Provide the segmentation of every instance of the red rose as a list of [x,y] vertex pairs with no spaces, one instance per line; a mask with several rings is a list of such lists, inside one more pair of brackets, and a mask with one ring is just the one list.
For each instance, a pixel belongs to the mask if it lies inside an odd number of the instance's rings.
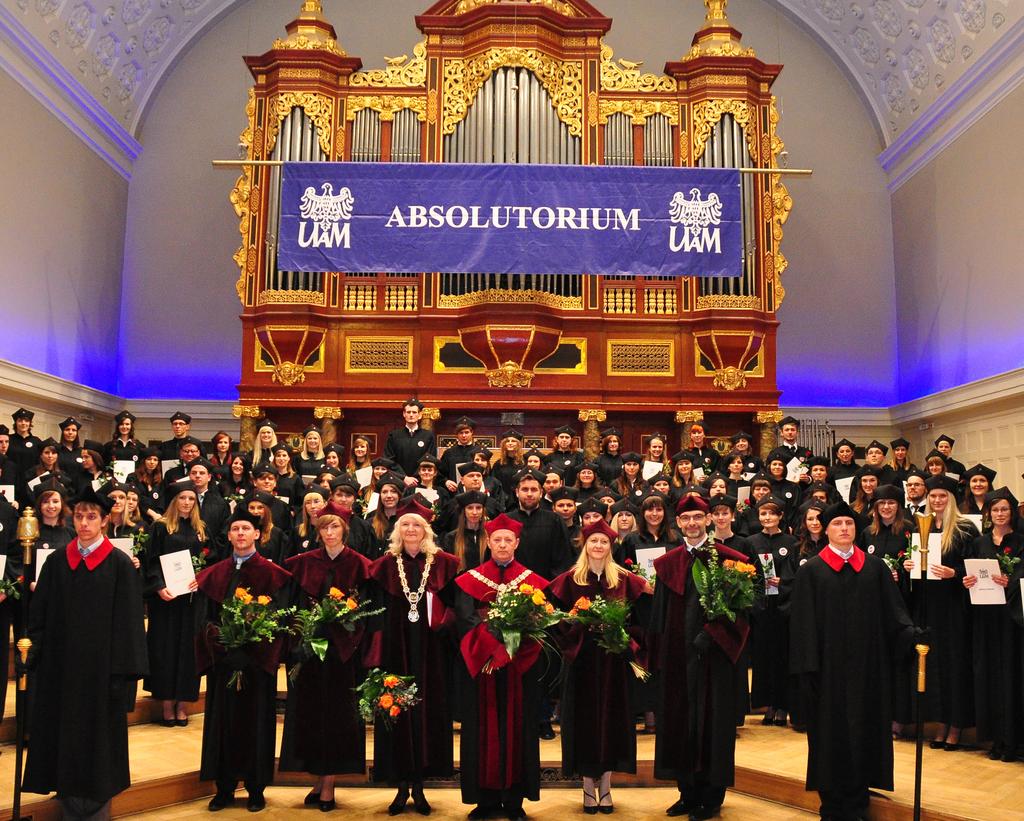
[[1010,548],[1008,547],[1007,547],[1003,549],[1004,554],[1009,555],[1011,552]]
[[210,552],[210,548],[203,548],[202,551],[202,556],[205,557],[209,556]]
[[627,566],[631,566],[633,565],[633,561],[631,559],[627,558],[624,563]]

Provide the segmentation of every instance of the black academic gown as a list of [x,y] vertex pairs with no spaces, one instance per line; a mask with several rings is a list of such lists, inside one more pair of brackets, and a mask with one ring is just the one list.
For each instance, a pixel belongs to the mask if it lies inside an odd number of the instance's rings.
[[[545,665],[539,644],[531,640],[525,641],[510,661],[501,641],[488,630],[485,621],[487,612],[497,595],[494,585],[526,583],[543,591],[549,583],[515,560],[503,569],[492,560],[457,577],[454,599],[463,665],[458,669],[463,679],[460,689],[466,699],[460,736],[461,790],[463,803],[494,806],[500,803],[520,804],[523,799],[539,801],[540,780],[539,722],[541,701],[544,693],[541,678]],[[489,674],[482,671],[488,660],[495,668]]]
[[[23,573],[23,550],[16,538],[17,512],[13,506],[5,500],[0,499],[0,555],[6,555],[5,570],[1,578],[15,584]],[[20,618],[16,618],[23,604],[21,600],[10,597],[0,603],[0,670],[7,671],[11,646],[9,639],[12,626],[17,623],[20,628]],[[8,676],[4,675],[0,681],[0,721],[3,720],[8,681]],[[20,596],[28,595],[27,585],[19,584]],[[20,638],[19,631],[15,631],[15,640]]]
[[75,539],[63,550],[53,555],[44,566],[32,600],[29,634],[33,644],[30,664],[36,684],[30,721],[32,738],[23,785],[27,792],[47,794],[56,790],[59,798],[80,797],[102,804],[130,786],[127,715],[134,707],[136,680],[147,673],[141,585],[131,560],[106,539],[83,561]]
[[237,569],[232,556],[198,573],[196,656],[196,671],[207,676],[206,704],[199,779],[217,781],[218,790],[232,791],[241,779],[249,790],[260,790],[273,780],[276,740],[276,677],[283,638],[243,648],[242,689],[227,686],[235,667],[218,640],[221,605],[239,587],[246,588],[253,596],[266,595],[272,597],[275,607],[286,603],[290,573],[255,553]]
[[851,562],[845,562],[828,547],[798,570],[791,600],[790,672],[800,677],[800,690],[808,734],[808,763],[806,783],[807,790],[830,791],[865,790],[869,787],[893,790],[893,759],[890,710],[893,663],[901,663],[911,648],[915,631],[886,564],[856,548]]
[[603,481],[605,485],[609,485],[620,475],[623,463],[621,455],[613,455],[602,452],[596,457],[597,473],[598,477]]
[[[361,658],[358,652],[365,630],[366,619],[356,622],[352,632],[336,625],[327,628],[328,648],[323,663],[315,657],[303,659],[288,694],[280,756],[280,771],[308,772],[318,776],[365,772],[365,725],[358,712],[358,696],[354,689],[359,682]],[[292,575],[292,604],[300,608],[309,608],[325,598],[332,586],[347,594],[355,593],[363,601],[371,563],[354,550],[344,549],[332,560],[324,548],[320,547],[287,560],[286,568]]]
[[420,427],[411,433],[407,427],[403,426],[392,430],[387,435],[382,457],[393,461],[399,465],[407,476],[415,476],[419,460],[424,454],[436,452],[435,437],[433,431]]
[[[737,704],[736,664],[747,641],[748,627],[745,617],[739,614],[735,623],[723,619],[707,622],[692,576],[694,555],[707,561],[709,541],[691,551],[685,546],[677,547],[655,561],[657,578],[650,631],[661,635],[658,657],[652,662],[662,678],[656,713],[657,729],[654,770],[657,779],[676,781],[684,798],[696,800],[703,805],[721,804],[726,788],[733,784]],[[722,545],[716,546],[720,559],[746,560],[746,556]],[[700,634],[708,634],[700,643],[709,642],[703,651],[694,644]]]
[[[794,579],[798,568],[797,541],[793,536],[780,532],[770,535],[763,531],[748,538],[747,543],[751,563],[758,569],[757,583],[765,593],[756,599],[751,618],[751,645],[752,672],[751,703],[752,707],[768,707],[788,711],[790,704],[789,641],[790,598]],[[777,593],[769,595],[765,580],[767,564],[774,566],[774,573],[780,580]]]
[[[630,629],[632,647],[624,654],[613,654],[599,646],[593,633],[575,624],[564,629],[559,637],[566,673],[562,691],[560,721],[563,776],[570,778],[577,774],[598,779],[607,771],[636,773],[636,734],[634,716],[630,702],[630,686],[635,677],[629,663],[641,650],[642,630],[638,627]],[[608,588],[607,579],[588,572],[588,584],[579,586],[572,578],[574,572],[573,568],[554,579],[548,591],[553,603],[562,610],[569,611],[580,597],[627,600],[634,603],[644,595],[645,582],[633,573],[623,573],[615,589]]]
[[[455,619],[441,595],[457,574],[457,559],[440,549],[434,556],[424,593],[417,606],[418,620],[409,621],[410,606],[402,589],[395,556],[388,552],[371,564],[370,577],[377,590],[374,606],[384,606],[387,612],[374,618],[369,628],[372,632],[364,664],[400,676],[414,676],[421,702],[397,718],[390,730],[378,721],[374,732],[374,780],[394,786],[401,782],[422,782],[425,778],[449,776],[453,770],[453,732],[450,706],[446,699],[450,644],[449,635]],[[410,592],[418,590],[426,564],[426,555],[422,552],[413,558],[403,551],[397,560],[402,562]]]
[[180,595],[168,602],[159,597],[158,591],[166,586],[160,556],[184,550],[197,557],[208,551],[203,558],[217,560],[209,552],[209,541],[200,541],[189,520],[181,519],[175,534],[169,534],[163,521],[154,524],[144,557],[145,587],[148,615],[147,645],[150,662],[150,673],[143,686],[155,699],[188,702],[196,702],[199,696],[199,678],[195,665],[194,636],[196,613],[195,594]]
[[558,467],[563,473],[563,480],[566,487],[575,484],[580,467],[584,464],[585,458],[582,451],[572,450],[567,451],[553,450],[544,459],[544,465]]
[[979,741],[991,741],[995,747],[1011,753],[1024,742],[1024,704],[1020,695],[1024,690],[1024,612],[1022,608],[1020,583],[1024,569],[1024,537],[1013,531],[1002,539],[1000,545],[995,545],[991,532],[972,541],[971,558],[991,559],[1008,550],[1008,556],[1021,558],[1011,575],[1006,592],[1006,605],[972,606],[973,664],[977,735]]
[[574,562],[575,554],[570,541],[568,531],[562,520],[552,511],[537,509],[527,512],[518,507],[508,513],[509,517],[523,525],[516,554],[516,561],[529,568],[539,576],[546,579],[552,578],[569,568]]
[[40,438],[34,435],[22,436],[12,430],[9,436],[9,443],[7,458],[17,466],[19,474],[22,474],[38,463],[42,442]]

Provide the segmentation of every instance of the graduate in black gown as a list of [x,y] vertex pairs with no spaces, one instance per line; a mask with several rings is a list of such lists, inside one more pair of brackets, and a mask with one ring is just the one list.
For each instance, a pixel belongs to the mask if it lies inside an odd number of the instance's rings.
[[397,788],[388,812],[393,815],[403,811],[411,795],[416,811],[428,815],[431,809],[422,789],[425,778],[449,776],[453,769],[453,731],[446,684],[448,670],[449,632],[454,620],[441,595],[457,573],[458,559],[437,547],[428,521],[432,513],[418,504],[415,497],[408,497],[398,515],[385,553],[371,565],[370,573],[386,612],[373,620],[371,641],[364,664],[398,676],[414,676],[420,702],[398,718],[389,730],[379,721],[374,728],[374,780]]
[[681,797],[665,811],[670,817],[711,818],[719,813],[727,788],[733,784],[738,690],[735,680],[737,662],[747,641],[748,627],[745,616],[738,614],[735,623],[723,617],[708,622],[693,580],[694,559],[708,560],[713,547],[721,560],[746,561],[746,556],[725,546],[714,544],[707,536],[709,505],[698,496],[687,496],[677,505],[676,524],[683,536],[683,543],[654,562],[657,579],[650,630],[661,635],[658,657],[653,663],[660,673],[654,770],[656,778],[676,781]]
[[[613,807],[610,781],[612,772],[636,773],[636,732],[630,702],[630,681],[636,678],[629,664],[641,650],[642,632],[638,626],[629,630],[631,635],[630,648],[623,654],[614,654],[599,646],[594,633],[577,624],[566,629],[560,637],[566,671],[561,703],[562,770],[565,777],[583,776],[583,812],[594,815],[598,807]],[[617,564],[612,558],[611,548],[617,533],[602,520],[583,530],[584,545],[574,567],[554,579],[548,591],[553,603],[564,611],[570,611],[583,597],[592,603],[597,597],[633,602],[654,592],[647,582]]]
[[16,466],[18,475],[22,474],[38,462],[42,440],[32,433],[32,425],[35,413],[25,408],[19,408],[12,415],[15,430],[9,433],[9,444],[6,456]]
[[549,583],[516,560],[515,555],[524,525],[503,514],[486,524],[492,558],[478,567],[457,576],[454,598],[463,667],[459,672],[464,678],[461,689],[466,699],[460,737],[462,803],[477,805],[469,814],[470,819],[486,819],[501,809],[510,821],[525,818],[523,800],[539,801],[540,779],[539,722],[543,694],[541,648],[537,642],[527,638],[511,659],[501,640],[487,628],[486,615],[501,589],[526,584],[542,592]]
[[[229,557],[201,571],[196,581],[200,593],[197,597],[196,667],[199,673],[207,676],[206,701],[199,779],[216,781],[216,793],[209,803],[209,810],[217,811],[234,805],[238,781],[243,780],[248,793],[247,808],[254,813],[265,808],[264,788],[273,780],[276,739],[276,677],[282,645],[282,637],[228,651],[219,642],[221,605],[241,588],[254,597],[269,596],[274,606],[283,606],[288,596],[289,573],[257,553],[259,519],[240,506],[232,516],[227,534],[233,551]],[[236,671],[242,671],[241,687],[227,685]]]
[[[977,735],[979,742],[991,742],[989,757],[1009,762],[1018,759],[1024,744],[1024,705],[1020,696],[1024,688],[1024,615],[1021,599],[1021,579],[1024,574],[1024,537],[1017,531],[1018,501],[1009,490],[1004,487],[988,494],[986,501],[992,525],[991,531],[975,539],[971,548],[971,558],[994,559],[1001,554],[1009,561],[1018,559],[1011,574],[1001,573],[992,580],[1006,591],[1006,604],[972,607],[974,685]],[[962,582],[968,590],[978,582],[976,577],[967,574]]]
[[149,620],[147,639],[150,662],[150,673],[144,685],[154,698],[163,701],[163,726],[187,726],[187,704],[197,701],[199,696],[199,677],[195,665],[194,634],[196,619],[195,595],[175,595],[167,589],[161,562],[161,556],[184,551],[204,562],[213,560],[206,528],[200,516],[195,486],[188,480],[170,486],[167,513],[154,525],[146,554],[145,592],[147,596]]
[[74,504],[75,539],[45,562],[32,598],[29,631],[32,646],[28,664],[36,684],[30,720],[32,742],[29,750],[23,786],[28,793],[56,793],[67,818],[109,817],[109,800],[130,786],[127,715],[134,707],[136,683],[147,671],[140,577],[128,557],[103,536],[111,501],[88,488]]
[[824,510],[820,517],[830,544],[798,570],[791,599],[790,671],[799,676],[808,740],[807,789],[820,792],[820,818],[851,821],[868,817],[869,787],[893,790],[893,757],[890,707],[893,666],[909,654],[916,632],[885,563],[856,547],[856,518],[848,503],[840,502]]
[[[974,705],[971,654],[971,634],[969,597],[962,583],[965,573],[964,560],[970,556],[972,542],[979,534],[973,524],[956,511],[956,480],[944,475],[935,475],[926,480],[929,512],[934,514],[933,532],[941,535],[941,552],[929,551],[928,563],[934,579],[912,581],[911,597],[916,623],[931,630],[931,650],[927,655],[927,690],[924,701],[925,720],[939,724],[931,748],[953,751],[961,749],[959,731],[974,724]],[[910,561],[904,567],[909,573]]]
[[[325,637],[329,642],[324,661],[312,656],[301,658],[299,670],[289,691],[280,756],[280,771],[309,772],[319,777],[304,802],[326,812],[335,808],[335,775],[366,772],[365,726],[358,712],[358,697],[353,689],[359,684],[361,657],[358,652],[365,630],[365,620],[358,620],[351,632],[337,625],[327,626]],[[345,545],[348,529],[343,518],[326,513],[317,518],[318,546],[288,560],[285,567],[292,575],[292,604],[306,610],[329,596],[340,599],[354,595],[360,603],[365,600],[371,562]]]
[[454,529],[444,535],[441,545],[445,551],[455,556],[458,561],[458,571],[462,572],[477,566],[487,560],[487,535],[483,525],[487,520],[486,511],[487,495],[480,491],[467,491],[456,496],[453,500],[459,511]]

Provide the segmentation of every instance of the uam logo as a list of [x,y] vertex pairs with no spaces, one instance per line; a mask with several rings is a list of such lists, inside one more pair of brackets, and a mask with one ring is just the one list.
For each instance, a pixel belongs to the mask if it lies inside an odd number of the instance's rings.
[[355,198],[348,187],[342,187],[336,196],[331,183],[322,183],[321,193],[317,194],[313,185],[306,188],[301,200],[301,218],[298,241],[301,248],[350,248],[350,222]]
[[675,193],[669,206],[671,225],[669,242],[671,251],[676,252],[721,253],[720,229],[709,227],[720,225],[723,206],[717,193],[712,192],[707,199],[702,199],[700,188],[691,188],[688,200],[681,191]]

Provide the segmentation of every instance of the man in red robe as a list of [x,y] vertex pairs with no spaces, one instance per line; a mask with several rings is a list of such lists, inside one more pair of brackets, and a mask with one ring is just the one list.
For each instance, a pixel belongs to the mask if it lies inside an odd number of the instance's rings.
[[708,562],[713,547],[721,560],[746,561],[746,556],[710,539],[706,531],[710,521],[708,503],[698,496],[686,496],[678,503],[676,522],[685,542],[654,561],[657,576],[651,626],[652,632],[661,633],[656,670],[660,671],[661,689],[658,695],[655,778],[677,781],[681,798],[665,811],[671,817],[687,815],[692,819],[709,819],[719,813],[727,788],[733,784],[738,688],[736,684],[738,658],[746,642],[749,626],[741,614],[733,623],[723,617],[708,622],[691,572],[697,559]]
[[37,687],[31,715],[32,740],[23,784],[25,791],[45,794],[55,790],[66,819],[110,819],[110,799],[130,786],[127,715],[134,707],[136,680],[148,673],[141,582],[130,558],[103,536],[113,502],[87,486],[74,505],[73,519],[77,537],[44,564],[31,603],[29,633],[32,643],[29,665]]
[[[219,642],[221,605],[241,587],[254,597],[270,595],[278,606],[285,603],[290,574],[257,552],[260,520],[240,506],[230,521],[228,537],[233,552],[229,557],[205,569],[197,576],[199,633],[196,638],[197,672],[207,675],[206,711],[203,732],[200,779],[216,781],[216,793],[209,803],[209,810],[217,811],[234,805],[237,782],[243,779],[248,793],[247,809],[254,813],[265,808],[264,789],[273,779],[276,739],[276,676],[281,648],[281,638],[227,651]],[[243,671],[241,688],[227,686],[234,671]]]
[[487,612],[500,593],[526,584],[540,591],[547,587],[549,582],[514,560],[523,525],[503,514],[485,524],[491,559],[456,578],[455,603],[466,679],[462,690],[466,695],[461,733],[461,786],[463,803],[478,805],[468,816],[472,819],[487,818],[501,809],[512,820],[525,818],[522,800],[539,801],[540,775],[539,712],[543,691],[540,681],[543,663],[538,663],[542,647],[536,642],[526,638],[511,659],[502,641],[487,624]]

